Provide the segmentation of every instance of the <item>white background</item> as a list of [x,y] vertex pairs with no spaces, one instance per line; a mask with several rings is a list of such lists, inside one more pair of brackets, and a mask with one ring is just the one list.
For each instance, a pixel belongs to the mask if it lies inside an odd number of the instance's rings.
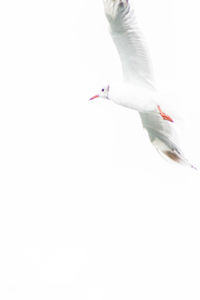
[[[109,34],[101,0],[74,1],[50,0],[19,1],[1,0],[0,5],[0,197],[0,298],[5,299],[92,300],[191,299],[200,299],[200,177],[198,172],[168,163],[160,157],[150,143],[142,127],[137,113],[102,100],[88,102],[89,98],[98,92],[102,85],[112,80],[121,80],[121,71],[118,56]],[[200,94],[200,71],[199,0],[171,0],[135,0],[137,19],[147,40],[153,63],[159,89],[170,95],[169,103],[184,120],[184,137],[183,142],[187,155],[194,164],[199,165],[200,140],[199,129]]]

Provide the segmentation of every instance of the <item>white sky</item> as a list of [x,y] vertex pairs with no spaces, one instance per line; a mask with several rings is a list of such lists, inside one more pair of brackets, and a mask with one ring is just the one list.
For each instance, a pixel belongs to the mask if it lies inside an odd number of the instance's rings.
[[[18,1],[0,1],[0,102],[0,175],[1,179],[0,200],[0,299],[94,300],[129,299],[141,300],[151,299],[156,300],[199,299],[200,261],[200,177],[198,172],[167,163],[155,151],[143,130],[137,113],[104,101],[88,101],[104,84],[121,78],[120,64],[117,53],[108,33],[101,0],[75,1],[50,0]],[[200,106],[199,73],[200,66],[199,9],[199,0],[172,0],[135,0],[137,19],[146,38],[152,58],[159,89],[170,95],[169,103],[184,119],[184,144],[186,153],[193,163],[200,166],[199,115]]]

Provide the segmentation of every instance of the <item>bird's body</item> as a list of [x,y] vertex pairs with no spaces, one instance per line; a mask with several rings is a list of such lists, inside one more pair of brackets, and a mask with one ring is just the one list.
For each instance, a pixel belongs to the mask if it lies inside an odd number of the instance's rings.
[[142,86],[130,84],[123,83],[125,84],[114,84],[110,86],[109,91],[109,99],[113,101],[115,103],[138,111],[139,112],[143,113],[148,112],[156,112],[157,110],[157,105],[158,105],[156,100],[157,96],[155,91],[149,89],[143,86]]
[[146,49],[143,37],[137,25],[134,8],[131,6],[128,0],[103,0],[104,4],[105,14],[109,23],[111,36],[115,44],[121,60],[124,82],[119,84],[109,85],[102,89],[99,95],[97,95],[91,98],[103,97],[123,106],[133,109],[139,112],[143,126],[147,131],[151,142],[155,146],[159,153],[173,161],[192,167],[193,167],[184,156],[179,146],[174,119],[163,111],[161,98],[156,90],[151,64],[148,53]]

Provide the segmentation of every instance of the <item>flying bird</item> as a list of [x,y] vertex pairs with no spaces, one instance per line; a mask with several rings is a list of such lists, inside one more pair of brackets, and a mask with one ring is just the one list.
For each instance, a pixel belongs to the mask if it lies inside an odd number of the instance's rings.
[[142,34],[137,24],[134,9],[130,4],[128,0],[103,0],[105,13],[109,24],[111,36],[116,46],[121,62],[123,73],[123,80],[122,84],[105,85],[101,90],[99,94],[89,99],[93,100],[100,97],[105,98],[123,106],[133,109],[139,112],[144,129],[146,129],[151,142],[162,156],[180,164],[194,168],[185,157],[179,146],[178,138],[176,130],[176,122],[162,107],[162,102],[156,90],[151,64]]

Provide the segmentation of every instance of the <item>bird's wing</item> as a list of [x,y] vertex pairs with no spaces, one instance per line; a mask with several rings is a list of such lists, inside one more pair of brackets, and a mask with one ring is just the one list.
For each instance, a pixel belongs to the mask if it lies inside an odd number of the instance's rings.
[[163,119],[161,115],[159,113],[155,112],[150,112],[148,113],[140,113],[140,116],[142,120],[143,126],[147,131],[150,139],[152,143],[161,155],[171,160],[181,164],[186,165],[190,167],[195,168],[195,167],[188,162],[180,148],[178,137],[176,129],[176,124],[167,120]]
[[134,10],[130,5],[129,0],[104,0],[105,14],[109,22],[110,26],[111,35],[120,56],[123,70],[124,78],[126,82],[138,81],[149,86],[153,86],[154,79],[152,74],[151,65],[141,32],[140,32],[138,27],[136,21]]

